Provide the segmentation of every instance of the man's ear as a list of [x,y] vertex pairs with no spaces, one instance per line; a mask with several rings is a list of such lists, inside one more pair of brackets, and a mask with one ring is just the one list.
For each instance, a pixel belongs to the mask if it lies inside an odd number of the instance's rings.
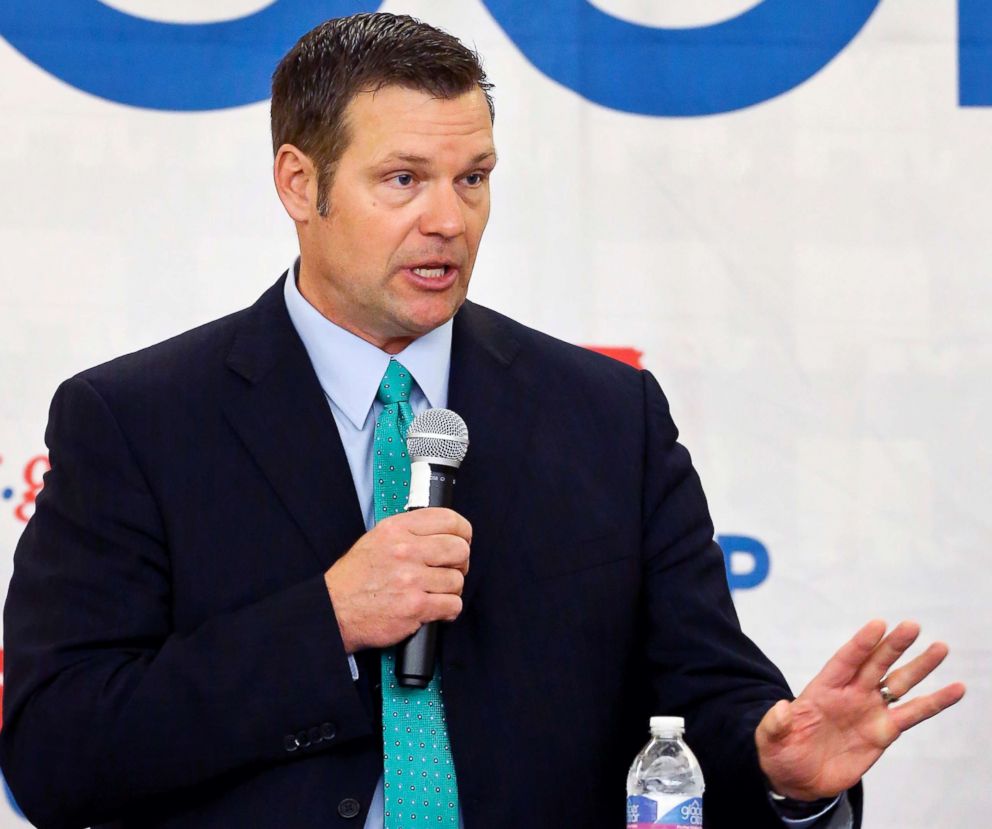
[[290,217],[298,223],[305,223],[316,213],[317,177],[313,163],[308,156],[292,144],[283,144],[276,153],[273,168],[274,183],[280,199]]

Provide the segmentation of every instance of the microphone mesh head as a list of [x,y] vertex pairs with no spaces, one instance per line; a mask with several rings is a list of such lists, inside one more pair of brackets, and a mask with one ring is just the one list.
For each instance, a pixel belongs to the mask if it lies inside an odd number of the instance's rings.
[[411,461],[432,459],[457,468],[464,459],[468,448],[468,431],[464,420],[456,413],[448,409],[432,408],[422,412],[415,417],[409,428],[407,435],[407,448]]

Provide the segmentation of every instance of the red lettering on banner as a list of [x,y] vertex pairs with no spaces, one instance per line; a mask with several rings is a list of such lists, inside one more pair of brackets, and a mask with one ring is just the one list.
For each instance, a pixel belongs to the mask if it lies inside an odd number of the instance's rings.
[[51,468],[48,455],[40,455],[29,460],[25,467],[23,478],[28,487],[23,495],[23,499],[14,512],[17,519],[26,523],[33,513],[35,500],[44,485],[43,479],[44,473]]
[[587,349],[610,357],[639,369],[643,368],[641,361],[644,352],[631,347],[603,346],[585,345]]

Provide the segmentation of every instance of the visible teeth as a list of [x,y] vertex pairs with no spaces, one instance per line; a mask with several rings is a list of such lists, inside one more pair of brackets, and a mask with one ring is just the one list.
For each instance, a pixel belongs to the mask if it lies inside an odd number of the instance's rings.
[[413,272],[420,276],[428,278],[438,278],[444,275],[446,268],[442,266],[437,268],[414,268]]

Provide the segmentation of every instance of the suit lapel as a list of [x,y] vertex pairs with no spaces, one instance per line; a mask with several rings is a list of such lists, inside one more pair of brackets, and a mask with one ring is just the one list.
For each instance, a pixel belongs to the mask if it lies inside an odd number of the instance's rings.
[[[227,358],[233,381],[226,397],[224,414],[307,539],[320,566],[327,567],[364,533],[364,520],[338,430],[311,363],[285,309],[282,278],[248,310]],[[473,523],[472,560],[462,596],[467,608],[488,568],[498,557],[504,519],[526,458],[537,388],[514,363],[520,346],[496,316],[467,301],[454,319],[448,405],[465,419],[470,432],[471,447],[459,473],[454,507]]]
[[346,551],[364,531],[364,522],[344,449],[332,414],[305,349],[290,320],[283,297],[283,278],[248,309],[226,361],[232,372],[232,386],[225,403],[225,415],[307,539],[320,565],[325,568]]
[[531,431],[533,385],[526,380],[519,365],[514,364],[520,345],[500,323],[498,316],[466,302],[455,318],[449,388],[449,406],[463,417],[469,430],[470,448],[459,474],[453,507],[473,524],[473,537],[470,567],[463,592],[463,607],[468,608],[488,569],[499,556],[500,541],[511,496],[516,490]]

